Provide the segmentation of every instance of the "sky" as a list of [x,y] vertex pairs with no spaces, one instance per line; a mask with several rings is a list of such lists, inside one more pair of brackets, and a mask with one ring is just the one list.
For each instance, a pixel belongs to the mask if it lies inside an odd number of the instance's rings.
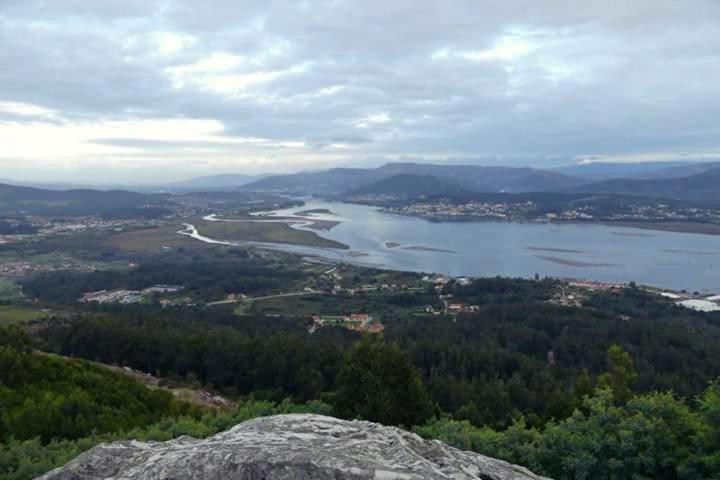
[[217,173],[285,172],[341,166],[375,166],[392,160],[542,167],[588,161],[720,160],[720,0],[443,0],[330,0],[326,1],[152,0],[0,0],[0,178],[38,181],[147,183],[173,181]]

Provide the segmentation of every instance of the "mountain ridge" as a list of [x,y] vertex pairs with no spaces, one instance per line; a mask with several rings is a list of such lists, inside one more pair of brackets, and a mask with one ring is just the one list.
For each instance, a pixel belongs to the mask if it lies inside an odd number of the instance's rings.
[[68,190],[50,190],[33,187],[0,184],[0,213],[8,213],[23,212],[32,214],[51,215],[80,215],[107,214],[114,211],[129,209],[137,211],[151,206],[158,207],[166,205],[170,202],[164,195],[154,195],[124,190],[97,190],[84,188]]
[[588,183],[581,179],[548,171],[526,167],[509,167],[462,165],[442,165],[411,163],[389,163],[376,168],[337,168],[326,170],[271,176],[246,185],[242,189],[262,191],[282,191],[289,193],[344,194],[390,177],[402,174],[429,175],[441,178],[449,178],[459,182],[464,189],[479,191],[505,191],[520,192],[541,190],[559,191]]
[[689,176],[677,178],[649,179],[616,179],[588,184],[569,190],[578,193],[601,193],[618,194],[644,197],[665,198],[693,202],[704,205],[713,206],[720,206],[720,168]]

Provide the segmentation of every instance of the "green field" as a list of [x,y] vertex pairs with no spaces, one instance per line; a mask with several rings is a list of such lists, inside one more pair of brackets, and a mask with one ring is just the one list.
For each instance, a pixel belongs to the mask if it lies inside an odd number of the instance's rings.
[[20,299],[23,297],[21,288],[17,284],[8,281],[0,280],[0,301],[11,301]]
[[153,228],[126,232],[110,236],[106,241],[111,245],[127,251],[138,252],[161,252],[167,248],[174,249],[183,248],[187,249],[192,248],[200,249],[209,246],[209,245],[176,233],[184,228],[180,225],[176,226]]
[[37,309],[23,307],[9,306],[0,306],[0,326],[4,326],[22,323],[43,318],[47,316],[47,313]]
[[[186,222],[195,225],[201,235],[221,241],[236,242],[258,242],[279,243],[326,248],[337,248],[344,249],[348,247],[337,242],[323,238],[312,232],[294,229],[284,223],[238,222],[209,222],[198,219],[190,219]],[[168,248],[174,249],[181,248],[206,248],[215,246],[176,233],[184,227],[179,224],[176,226],[146,229],[118,234],[109,238],[109,243],[124,250],[147,252],[158,252]]]
[[421,310],[425,305],[434,303],[434,299],[421,294],[413,297],[417,301],[402,305],[394,304],[391,299],[393,294],[373,293],[352,296],[319,295],[308,295],[288,297],[280,297],[251,301],[240,304],[236,309],[237,314],[253,314],[301,316],[321,315],[325,317],[348,315],[352,313],[367,313],[377,318],[390,316],[411,314]]
[[201,234],[214,239],[225,241],[246,241],[280,243],[315,247],[347,249],[346,245],[321,237],[313,232],[294,229],[285,223],[275,222],[255,222],[251,221],[245,222],[210,222],[202,221],[195,224]]

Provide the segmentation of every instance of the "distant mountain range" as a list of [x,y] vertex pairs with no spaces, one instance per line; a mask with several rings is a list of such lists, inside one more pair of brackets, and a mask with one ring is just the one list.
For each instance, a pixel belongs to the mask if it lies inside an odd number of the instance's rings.
[[[343,198],[351,199],[371,195],[411,198],[450,195],[456,197],[463,193],[530,193],[595,194],[615,195],[634,198],[671,199],[677,201],[689,202],[705,206],[720,206],[720,168],[693,175],[677,178],[633,179],[618,179],[595,182],[574,182],[574,177],[559,178],[555,176],[545,177],[542,171],[514,171],[510,173],[505,169],[500,170],[501,176],[495,175],[495,169],[482,169],[488,175],[484,177],[473,177],[473,170],[468,170],[467,175],[440,176],[413,174],[401,174],[392,176],[349,191]],[[512,183],[512,188],[501,189],[493,186],[493,182]],[[561,188],[562,184],[580,183],[569,188]],[[543,182],[546,178],[550,178],[550,186]]]
[[505,167],[466,165],[440,165],[413,163],[389,163],[376,168],[338,168],[281,175],[220,174],[198,178],[161,187],[139,187],[133,192],[122,190],[103,191],[58,184],[47,184],[45,188],[22,186],[12,181],[0,182],[0,213],[14,212],[64,214],[91,214],[114,211],[138,209],[168,205],[168,196],[137,192],[168,191],[174,193],[200,192],[271,193],[298,195],[310,194],[340,198],[364,195],[391,195],[413,197],[468,193],[595,193],[672,199],[712,206],[720,206],[720,163],[655,162],[638,164],[597,163],[581,164],[546,170],[523,167]]
[[577,192],[618,194],[647,197],[664,198],[687,201],[705,205],[720,206],[720,168],[681,178],[643,179],[622,179],[608,180],[585,185],[572,189]]
[[399,194],[413,198],[452,194],[453,195],[468,193],[470,192],[461,186],[457,181],[445,178],[440,178],[430,175],[399,174],[379,181],[352,191],[347,194],[347,198],[357,197],[367,195],[394,195]]
[[190,191],[213,190],[221,190],[236,189],[242,186],[259,180],[268,176],[261,174],[255,175],[233,174],[219,174],[195,178],[187,181],[174,183],[167,186],[167,189],[171,191]]
[[0,184],[0,214],[9,215],[22,214],[71,216],[80,215],[99,215],[116,216],[120,215],[141,216],[154,215],[160,213],[169,202],[167,197],[160,195],[151,195],[119,190],[104,191],[87,189],[59,190],[52,190],[4,184]]
[[599,162],[583,163],[553,168],[549,169],[554,172],[594,181],[598,181],[622,178],[635,179],[648,179],[679,178],[701,173],[715,169],[720,168],[720,162],[678,162],[652,162],[630,163],[619,163]]
[[462,188],[474,191],[501,192],[560,191],[587,183],[587,181],[559,173],[529,168],[491,167],[468,165],[438,165],[407,163],[390,163],[374,169],[339,168],[321,171],[271,176],[246,185],[242,188],[248,190],[281,192],[297,194],[305,194],[309,193],[331,195],[344,194],[398,175],[423,175],[452,180]]

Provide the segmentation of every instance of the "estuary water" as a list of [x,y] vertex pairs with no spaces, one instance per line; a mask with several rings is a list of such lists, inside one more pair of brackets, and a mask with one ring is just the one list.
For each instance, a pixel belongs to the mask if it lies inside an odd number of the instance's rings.
[[[535,275],[586,279],[614,283],[631,282],[679,290],[720,292],[720,236],[666,232],[600,225],[510,223],[494,222],[432,222],[418,218],[385,214],[375,207],[312,200],[304,206],[270,212],[275,216],[294,216],[296,212],[319,209],[328,209],[334,214],[314,213],[309,217],[341,222],[330,230],[316,232],[321,236],[349,245],[350,250],[317,249],[287,246],[287,250],[323,256],[333,260],[341,260],[398,270],[428,272],[456,276],[512,276],[531,277]],[[292,228],[309,229],[306,223],[299,223]]]

